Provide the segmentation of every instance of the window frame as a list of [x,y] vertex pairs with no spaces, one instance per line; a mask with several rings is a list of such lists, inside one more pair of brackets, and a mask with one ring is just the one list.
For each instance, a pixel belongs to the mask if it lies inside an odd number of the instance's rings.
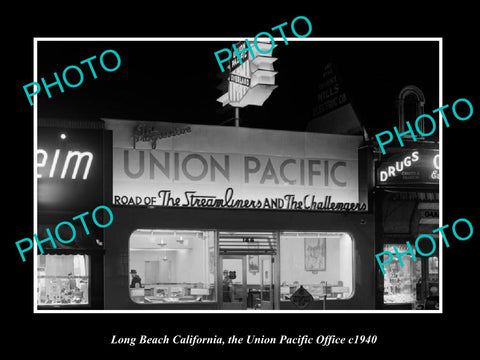
[[[88,309],[92,308],[92,258],[91,254],[86,251],[50,251],[46,250],[43,254],[37,254],[37,256],[53,256],[66,255],[71,256],[80,255],[88,257],[88,302],[85,304],[76,303],[70,304],[42,304],[38,303],[38,293],[36,294],[37,298],[37,302],[36,305],[38,310],[58,309],[60,308],[65,310],[84,309]],[[36,288],[38,289],[39,285],[38,284],[39,279],[38,270],[36,280],[37,284]]]
[[[218,286],[216,276],[217,278],[218,248],[218,229],[187,228],[180,228],[172,229],[174,228],[146,227],[133,229],[128,238],[127,272],[126,277],[127,280],[125,286],[128,292],[128,300],[137,306],[150,306],[154,307],[163,306],[170,306],[192,304],[196,305],[201,304],[210,305],[218,302]],[[213,247],[214,251],[213,262],[213,293],[212,300],[192,301],[159,302],[157,303],[140,303],[132,299],[130,284],[131,243],[132,235],[138,230],[169,231],[187,232],[191,231],[194,232],[201,232],[206,233],[211,232],[213,235]],[[211,259],[207,258],[207,262]],[[209,263],[207,267],[211,267]]]
[[[418,302],[417,297],[416,290],[413,290],[413,294],[414,300],[407,302],[385,302],[385,278],[387,274],[386,273],[381,275],[383,276],[383,280],[382,278],[383,283],[382,306],[409,306],[414,305]],[[405,246],[405,243],[401,243],[400,241],[390,241],[382,243],[382,252],[393,250],[393,247],[398,246]],[[419,262],[420,266],[420,278],[422,282],[425,277],[424,273],[425,269],[424,258],[417,258],[417,261],[413,261],[413,271],[415,271],[415,267]],[[415,248],[412,248],[414,254],[417,256],[417,252]],[[409,253],[408,256],[412,257]]]
[[[356,293],[356,275],[357,271],[356,255],[356,242],[355,238],[351,232],[342,230],[331,231],[319,230],[318,229],[314,230],[308,229],[310,230],[284,230],[278,231],[278,254],[280,269],[278,276],[279,282],[278,287],[280,292],[281,280],[281,273],[282,263],[281,259],[282,247],[281,242],[282,234],[287,233],[339,233],[348,235],[350,237],[352,245],[352,287],[351,292],[349,297],[341,298],[326,298],[326,301],[340,301],[351,300],[355,297]],[[280,295],[280,303],[289,303],[291,300],[283,300]],[[313,302],[319,303],[324,301],[324,299],[315,299],[314,297]]]

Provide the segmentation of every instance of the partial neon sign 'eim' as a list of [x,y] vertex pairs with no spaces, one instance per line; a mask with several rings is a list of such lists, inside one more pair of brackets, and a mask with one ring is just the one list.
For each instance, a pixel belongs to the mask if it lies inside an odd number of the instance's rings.
[[[71,150],[65,155],[63,155],[61,149],[56,149],[53,155],[53,158],[49,155],[47,151],[43,149],[37,149],[37,165],[38,171],[37,178],[53,178],[59,175],[60,179],[68,178],[77,179],[77,174],[81,179],[86,180],[88,177],[94,156],[91,152],[87,151],[82,152],[75,150]],[[83,169],[83,175],[80,169],[82,163],[84,164]],[[73,171],[69,172],[71,165],[73,165]]]

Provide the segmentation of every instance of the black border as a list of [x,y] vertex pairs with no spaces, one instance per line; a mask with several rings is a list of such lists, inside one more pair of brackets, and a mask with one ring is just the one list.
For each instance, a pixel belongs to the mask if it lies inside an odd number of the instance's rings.
[[[4,206],[7,219],[5,242],[7,265],[4,286],[15,291],[6,293],[4,311],[14,314],[6,341],[7,348],[18,349],[30,347],[40,359],[54,352],[74,352],[78,354],[121,353],[130,355],[146,352],[186,356],[204,353],[214,357],[257,353],[257,351],[281,352],[282,356],[305,356],[304,350],[315,356],[328,354],[337,355],[344,351],[354,352],[355,356],[376,354],[386,356],[398,351],[405,357],[435,356],[448,349],[466,352],[476,344],[475,330],[466,327],[476,311],[475,295],[478,251],[477,229],[472,240],[455,243],[444,251],[444,315],[357,314],[260,316],[254,320],[228,314],[188,315],[88,315],[44,315],[32,314],[31,291],[33,284],[31,256],[22,264],[13,242],[33,233],[33,190],[31,184],[33,161],[31,140],[33,136],[31,124],[33,109],[26,105],[22,86],[33,80],[33,36],[237,36],[244,31],[254,34],[265,29],[264,24],[275,25],[301,14],[307,16],[315,26],[312,36],[438,36],[444,38],[444,104],[450,103],[463,96],[474,104],[474,116],[469,121],[453,123],[449,129],[444,129],[443,160],[443,194],[444,204],[443,223],[448,224],[463,216],[478,227],[476,177],[478,95],[476,80],[478,76],[477,50],[478,36],[475,8],[464,3],[438,4],[423,7],[418,4],[395,3],[381,8],[365,4],[328,3],[316,4],[316,9],[294,8],[294,4],[274,4],[262,15],[258,4],[250,4],[246,11],[242,11],[239,4],[224,3],[209,7],[202,3],[200,10],[183,3],[179,11],[169,7],[116,2],[102,11],[96,6],[86,3],[50,7],[43,3],[34,3],[22,7],[13,5],[7,9],[11,21],[2,23],[7,64],[4,88],[6,117],[4,135],[9,152],[4,165]],[[330,334],[341,336],[376,334],[378,338],[376,345],[318,347],[276,346],[145,346],[141,347],[113,346],[109,344],[112,335],[137,336],[144,334],[158,336],[165,334],[229,335]]]

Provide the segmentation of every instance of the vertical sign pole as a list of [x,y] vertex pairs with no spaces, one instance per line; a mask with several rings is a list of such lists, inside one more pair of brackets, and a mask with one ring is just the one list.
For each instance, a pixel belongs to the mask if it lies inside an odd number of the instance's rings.
[[235,127],[239,127],[240,118],[239,117],[239,107],[235,107]]

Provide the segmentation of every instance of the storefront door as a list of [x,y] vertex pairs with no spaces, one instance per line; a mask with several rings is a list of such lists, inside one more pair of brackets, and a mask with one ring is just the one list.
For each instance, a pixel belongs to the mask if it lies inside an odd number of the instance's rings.
[[277,234],[272,232],[220,232],[218,236],[219,240],[219,255],[218,278],[222,288],[219,301],[220,309],[249,310],[270,310],[275,308],[274,304],[279,304],[275,299],[274,284],[277,280],[275,274],[278,270],[274,268],[277,245]]
[[259,256],[260,260],[260,276],[261,280],[260,295],[260,308],[263,310],[272,310],[274,302],[273,283],[273,256],[266,255]]
[[273,288],[274,277],[273,256],[269,255],[220,255],[222,282],[221,299],[222,309],[227,310],[272,310],[274,307],[274,295]]
[[220,258],[220,269],[222,276],[222,286],[221,297],[222,309],[227,310],[243,310],[247,309],[247,305],[246,256],[234,255],[222,255]]

